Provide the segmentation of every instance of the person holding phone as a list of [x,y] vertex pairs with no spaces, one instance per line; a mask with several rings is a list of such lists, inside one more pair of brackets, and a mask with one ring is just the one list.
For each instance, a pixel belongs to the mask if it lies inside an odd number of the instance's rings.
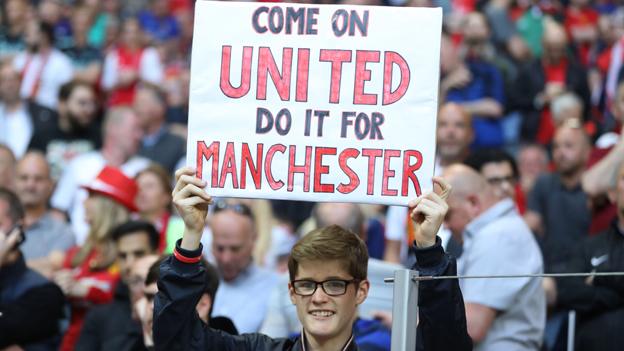
[[64,297],[60,288],[39,274],[27,267],[20,251],[20,245],[25,239],[21,225],[24,215],[24,211],[16,195],[5,188],[0,188],[0,350],[10,347],[19,347],[23,349],[56,350],[60,341],[60,336],[58,328],[60,320],[63,316]]

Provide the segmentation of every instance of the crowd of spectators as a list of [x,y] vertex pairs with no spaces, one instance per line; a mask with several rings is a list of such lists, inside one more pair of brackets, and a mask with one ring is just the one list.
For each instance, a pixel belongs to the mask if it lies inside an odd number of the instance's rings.
[[[160,257],[171,253],[185,226],[172,207],[172,174],[185,163],[194,0],[0,0],[0,350],[139,350],[153,348],[152,315]],[[470,275],[609,272],[624,271],[624,0],[323,0],[313,2],[392,6],[441,6],[444,14],[435,172],[453,185],[447,218],[439,235],[447,252],[458,259],[458,273]],[[318,226],[338,224],[359,235],[369,246],[371,291],[354,324],[354,336],[362,350],[390,350],[392,288],[380,282],[397,268],[412,266],[414,229],[406,208],[353,204],[318,204],[290,201],[218,199],[210,209],[203,239],[207,289],[196,307],[201,320],[210,327],[234,334],[261,331],[275,338],[300,333],[296,312],[288,299],[286,261],[296,240]],[[461,280],[469,332],[477,350],[561,350],[567,346],[567,315],[576,311],[576,350],[619,350],[624,343],[624,276],[584,278],[527,278],[503,280]]]

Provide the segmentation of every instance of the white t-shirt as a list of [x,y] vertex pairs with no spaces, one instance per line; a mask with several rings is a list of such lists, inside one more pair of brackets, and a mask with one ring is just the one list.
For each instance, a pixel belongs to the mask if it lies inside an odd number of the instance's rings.
[[6,144],[13,152],[16,158],[18,159],[22,157],[26,151],[33,133],[33,128],[32,121],[23,103],[22,106],[15,111],[10,113],[6,110],[4,105],[0,105],[0,143]]
[[[68,165],[61,176],[51,200],[52,207],[64,211],[68,212],[73,230],[76,236],[76,243],[81,246],[84,242],[88,233],[89,227],[85,220],[85,213],[83,203],[89,193],[80,186],[87,185],[94,180],[107,163],[99,151],[92,151],[74,158]],[[119,168],[128,176],[133,177],[149,165],[150,161],[142,157],[133,157],[125,163]]]
[[[155,48],[145,48],[142,54],[139,70],[139,75],[141,80],[155,84],[159,84],[162,82],[164,75],[164,69],[157,52]],[[103,68],[102,81],[102,87],[106,90],[112,89],[116,84],[118,80],[118,72],[119,74],[117,51],[115,49],[106,55]]]
[[52,49],[48,57],[38,54],[32,54],[25,52],[16,56],[14,60],[14,66],[19,72],[23,72],[23,77],[20,92],[21,98],[29,99],[37,80],[39,80],[39,87],[34,98],[35,102],[51,109],[57,109],[58,95],[61,86],[71,80],[73,76],[73,67],[70,59],[64,54],[56,49]]

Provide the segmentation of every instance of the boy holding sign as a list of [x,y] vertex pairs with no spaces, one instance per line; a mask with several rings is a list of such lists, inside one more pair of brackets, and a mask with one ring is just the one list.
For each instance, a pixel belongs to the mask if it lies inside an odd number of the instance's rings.
[[[285,351],[314,350],[357,350],[352,333],[357,307],[366,299],[369,287],[366,270],[368,258],[366,246],[356,235],[337,226],[318,229],[304,237],[292,250],[288,265],[290,277],[289,289],[291,300],[296,307],[303,329],[301,337],[289,339],[274,339],[261,334],[248,334],[233,336],[208,328],[200,320],[194,309],[203,290],[204,274],[200,264],[202,248],[200,242],[208,207],[212,199],[203,189],[207,182],[196,178],[194,169],[184,168],[176,172],[177,183],[173,193],[174,203],[185,223],[184,237],[177,243],[173,256],[166,260],[161,267],[161,278],[154,308],[154,342],[157,350],[281,350]],[[419,305],[418,350],[471,350],[472,343],[467,333],[463,299],[456,280],[432,280],[419,283]],[[456,265],[454,259],[444,253],[436,234],[448,209],[446,202],[451,187],[441,178],[433,178],[434,184],[438,185],[440,191],[426,193],[410,202],[411,214],[418,234],[415,241],[418,264],[414,267],[424,275],[456,275]]]

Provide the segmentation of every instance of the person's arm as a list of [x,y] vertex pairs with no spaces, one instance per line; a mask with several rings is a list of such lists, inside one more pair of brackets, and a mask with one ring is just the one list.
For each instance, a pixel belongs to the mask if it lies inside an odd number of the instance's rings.
[[62,311],[64,303],[64,298],[62,293],[58,287],[53,284],[47,284],[31,289],[17,300],[10,303],[0,303],[0,338],[0,348],[15,344],[25,344],[41,340],[55,335],[58,331],[58,323],[62,316]]
[[476,303],[467,303],[465,307],[466,309],[466,319],[468,327],[468,333],[474,342],[478,343],[484,340],[490,328],[496,317],[497,311],[490,307]]
[[[423,281],[419,282],[419,324],[417,330],[417,350],[472,350],[472,342],[468,334],[462,294],[457,279]],[[411,211],[410,215],[415,224],[415,251],[417,262],[413,269],[418,270],[421,276],[457,275],[455,259],[444,253],[441,243],[441,239],[436,235],[448,210],[448,206],[445,201],[451,190],[450,185],[440,178],[434,178],[434,184],[438,184],[440,191],[437,193],[433,192],[425,194],[410,203]]]
[[548,196],[548,193],[546,184],[547,180],[544,176],[540,176],[536,181],[532,190],[528,195],[526,211],[524,215],[524,220],[533,233],[542,236],[544,235],[544,226],[542,213],[544,213],[545,205],[545,201],[544,196]]
[[487,97],[481,99],[469,102],[461,103],[461,105],[466,111],[472,115],[474,115],[496,119],[503,115],[503,106],[499,102],[492,98]]
[[153,336],[156,350],[208,350],[233,351],[256,350],[262,345],[272,343],[276,345],[280,342],[258,334],[248,334],[241,336],[234,336],[206,327],[200,319],[196,311],[196,306],[204,291],[205,283],[205,271],[200,262],[203,247],[200,242],[208,207],[212,199],[203,189],[207,184],[194,176],[194,170],[190,168],[182,168],[175,173],[177,182],[173,194],[173,202],[185,223],[184,236],[177,243],[173,255],[161,263],[158,290],[154,303]]
[[[582,187],[589,197],[594,197],[605,193],[615,185],[615,177],[617,172],[617,168],[624,162],[624,135],[623,133],[620,140],[606,156],[586,171],[584,173],[582,177]],[[624,133],[624,127],[622,131]]]

